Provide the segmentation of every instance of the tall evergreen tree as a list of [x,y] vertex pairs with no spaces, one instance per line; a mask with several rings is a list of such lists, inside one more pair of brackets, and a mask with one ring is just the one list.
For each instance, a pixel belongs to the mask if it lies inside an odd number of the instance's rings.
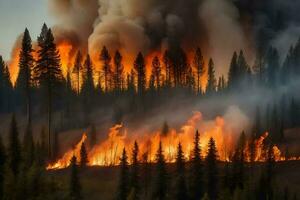
[[60,58],[59,53],[54,42],[54,38],[51,29],[48,29],[46,36],[44,32],[46,29],[44,25],[42,31],[38,39],[39,48],[38,53],[38,58],[36,66],[34,68],[34,76],[40,88],[43,90],[44,94],[43,96],[46,100],[48,128],[48,138],[49,156],[51,156],[51,136],[52,118],[53,102],[55,94],[57,94],[57,90],[61,84],[63,78],[60,63]]
[[127,154],[125,148],[123,150],[122,156],[120,160],[120,174],[118,186],[117,196],[117,200],[127,200],[127,198],[129,194],[129,172],[128,159]]
[[237,54],[235,51],[232,57],[229,69],[228,78],[228,88],[232,90],[233,89],[237,87],[238,73],[238,67],[237,58]]
[[175,193],[175,199],[182,200],[186,200],[188,197],[186,184],[185,177],[185,161],[184,154],[183,152],[181,143],[179,143],[178,146],[177,150],[176,163],[176,174],[177,176]]
[[277,85],[278,81],[279,72],[280,68],[280,64],[279,57],[277,49],[271,47],[268,52],[267,54],[266,63],[267,78],[267,82],[270,87],[274,87]]
[[13,113],[10,126],[9,137],[9,141],[8,152],[9,164],[8,162],[9,167],[12,171],[15,176],[17,176],[19,172],[20,168],[21,160],[21,150],[19,138],[19,133],[18,131],[16,119],[14,114]]
[[192,152],[191,164],[190,175],[190,196],[191,200],[197,200],[202,198],[204,190],[203,173],[203,166],[201,156],[200,137],[198,130],[197,130],[195,134],[193,151]]
[[140,164],[138,160],[139,150],[139,148],[137,143],[135,140],[134,146],[132,152],[132,163],[131,168],[130,185],[132,199],[136,200],[140,199],[140,172],[139,167],[140,169]]
[[88,163],[88,158],[86,149],[85,144],[84,142],[83,142],[80,149],[80,166],[82,167],[86,167]]
[[217,150],[215,142],[213,138],[210,138],[208,145],[208,150],[206,158],[206,168],[207,178],[207,192],[210,200],[216,200],[218,197],[218,178],[217,159]]
[[77,82],[76,87],[77,91],[77,95],[81,94],[80,93],[81,76],[81,72],[83,68],[82,65],[82,56],[80,51],[78,51],[76,55],[75,62],[73,70],[73,73],[76,74]]
[[100,60],[102,61],[102,69],[104,76],[104,81],[105,89],[106,93],[110,88],[108,87],[110,87],[112,71],[111,66],[111,57],[106,47],[104,46],[102,49],[100,56]]
[[11,111],[12,107],[13,85],[12,87],[12,84],[11,79],[8,67],[5,63],[1,55],[0,56],[0,111],[4,112],[8,112]]
[[161,200],[166,199],[167,195],[167,175],[165,158],[163,154],[163,151],[162,144],[160,141],[159,146],[159,147],[156,154],[156,167],[155,178],[153,194],[153,198],[156,199]]
[[26,113],[28,122],[29,124],[31,120],[31,98],[32,94],[31,90],[32,86],[32,72],[34,65],[33,51],[31,42],[31,38],[28,30],[26,27],[24,34],[23,33],[22,45],[19,57],[19,72],[18,77],[16,81],[16,89],[20,96],[20,99],[24,99],[25,100],[25,104],[24,106],[22,101],[21,103],[26,109]]
[[123,88],[123,81],[124,71],[124,67],[122,63],[122,59],[123,59],[121,54],[118,50],[115,52],[114,59],[114,65],[115,69],[114,78],[114,86],[116,90],[120,92]]
[[69,189],[69,198],[72,200],[81,200],[82,198],[81,190],[81,186],[79,178],[77,162],[77,160],[75,156],[74,155],[71,159],[71,166],[70,164],[71,170],[70,178]]
[[159,58],[156,56],[155,56],[152,61],[152,70],[151,74],[153,77],[153,81],[156,88],[157,89],[159,89],[161,86],[161,66]]
[[140,95],[144,94],[146,87],[146,76],[145,61],[143,56],[141,52],[140,51],[136,58],[134,62],[134,68],[137,74],[137,88],[138,92]]
[[206,93],[211,94],[215,92],[216,90],[216,82],[215,73],[214,64],[212,59],[209,60],[208,69],[208,80],[206,89]]
[[196,79],[197,83],[196,85],[197,89],[196,89],[198,94],[201,93],[201,78],[205,73],[204,59],[200,48],[198,47],[195,52],[194,59],[194,66],[196,70]]
[[85,119],[86,120],[85,123],[89,123],[90,122],[89,115],[91,111],[92,107],[91,106],[94,95],[95,88],[94,87],[93,71],[93,67],[92,62],[89,55],[88,54],[84,63],[84,70],[82,78],[83,80],[81,93],[82,95],[82,101],[84,109]]

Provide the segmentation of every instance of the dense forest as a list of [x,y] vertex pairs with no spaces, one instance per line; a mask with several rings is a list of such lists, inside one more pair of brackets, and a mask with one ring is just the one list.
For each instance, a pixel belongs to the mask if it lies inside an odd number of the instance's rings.
[[[276,181],[276,164],[274,159],[273,144],[286,144],[285,130],[299,127],[300,105],[298,90],[300,73],[300,40],[290,49],[285,58],[273,47],[264,47],[257,55],[253,66],[249,65],[242,50],[233,53],[228,72],[225,76],[216,77],[213,58],[204,58],[200,48],[195,49],[191,56],[181,46],[173,46],[149,60],[145,54],[138,53],[129,72],[124,69],[122,51],[111,52],[105,46],[99,50],[99,59],[96,67],[90,56],[77,52],[73,66],[69,66],[65,77],[62,72],[60,56],[52,31],[44,24],[37,40],[39,45],[34,50],[29,31],[24,31],[19,58],[19,73],[15,83],[12,83],[8,67],[0,55],[0,110],[2,118],[10,118],[7,141],[0,141],[0,199],[90,199],[84,194],[85,186],[80,181],[81,173],[89,169],[85,143],[81,146],[80,157],[72,157],[68,171],[70,175],[67,187],[54,173],[46,171],[46,165],[60,156],[60,146],[64,141],[59,140],[58,133],[74,129],[90,128],[89,134],[93,135],[97,118],[104,114],[110,124],[126,123],[131,127],[148,117],[158,115],[157,109],[163,113],[171,105],[184,106],[188,104],[200,104],[206,114],[212,118],[223,112],[231,104],[237,104],[251,119],[251,130],[247,130],[247,135],[242,133],[229,162],[220,162],[215,142],[212,137],[208,144],[209,149],[203,157],[200,144],[199,133],[195,134],[191,159],[186,160],[180,142],[178,145],[176,163],[166,163],[163,153],[164,149],[163,144],[159,145],[154,163],[150,163],[139,154],[139,144],[135,143],[132,152],[124,148],[119,167],[116,170],[119,175],[113,198],[121,200],[132,199],[176,199],[180,200],[221,199],[257,199],[261,200],[280,199],[297,199],[296,193]],[[268,130],[271,135],[264,145],[267,161],[263,163],[246,162],[244,153],[246,137],[253,141]],[[20,130],[17,120],[26,121],[26,128]],[[43,128],[37,133],[32,130],[37,123]],[[214,102],[213,106],[204,109],[206,102]],[[89,143],[93,142],[93,136]]]

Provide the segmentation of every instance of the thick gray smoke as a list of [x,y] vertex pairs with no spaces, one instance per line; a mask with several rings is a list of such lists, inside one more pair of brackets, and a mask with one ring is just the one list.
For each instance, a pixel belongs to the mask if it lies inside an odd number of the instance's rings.
[[163,0],[80,0],[49,0],[52,13],[57,17],[58,23],[57,27],[64,31],[73,31],[77,37],[76,41],[80,41],[83,49],[88,43],[88,51],[93,55],[98,54],[104,44],[111,50],[120,49],[133,56],[139,51],[146,53],[156,50],[160,50],[173,45],[180,45],[186,49],[194,49],[197,45],[202,48],[207,57],[214,57],[218,74],[226,73],[233,50],[243,49],[250,62],[257,51],[270,45],[278,47],[280,52],[285,53],[291,43],[294,43],[300,32],[300,18],[297,14],[300,8],[300,3],[292,0],[271,0],[267,1],[255,0]]

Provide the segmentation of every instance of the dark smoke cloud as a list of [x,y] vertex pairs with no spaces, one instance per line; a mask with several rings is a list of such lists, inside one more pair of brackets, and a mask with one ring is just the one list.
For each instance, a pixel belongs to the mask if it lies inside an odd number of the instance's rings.
[[298,13],[300,9],[300,2],[289,0],[195,0],[142,0],[49,0],[51,12],[57,17],[59,27],[75,33],[79,39],[82,47],[87,48],[84,44],[88,44],[89,53],[98,54],[103,45],[108,46],[110,50],[121,49],[133,55],[139,51],[148,52],[161,49],[175,45],[180,45],[187,49],[192,49],[199,45],[207,55],[213,57],[219,74],[226,73],[233,50],[244,49],[249,60],[253,62],[255,51],[264,50],[270,45],[280,48],[279,51],[285,52],[289,45],[294,42],[300,33],[300,17]]

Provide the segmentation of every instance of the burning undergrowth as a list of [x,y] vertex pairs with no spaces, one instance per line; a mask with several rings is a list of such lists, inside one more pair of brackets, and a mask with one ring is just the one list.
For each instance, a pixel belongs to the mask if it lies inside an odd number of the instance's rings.
[[[204,158],[208,149],[207,145],[210,138],[214,138],[217,147],[219,160],[224,161],[230,161],[235,151],[236,146],[243,131],[242,127],[247,127],[248,120],[246,116],[241,113],[238,109],[231,107],[225,115],[216,117],[215,120],[205,120],[200,112],[196,112],[177,130],[169,127],[166,123],[155,131],[150,132],[146,132],[145,129],[131,130],[127,129],[126,126],[119,124],[110,128],[105,139],[92,146],[88,144],[87,136],[84,132],[80,141],[72,148],[63,154],[61,158],[47,166],[47,169],[59,169],[69,167],[71,157],[74,155],[79,158],[81,150],[82,144],[87,147],[88,166],[113,166],[119,164],[119,159],[124,148],[130,151],[136,141],[140,145],[140,160],[145,160],[148,162],[155,162],[155,155],[161,141],[165,157],[167,162],[171,163],[175,162],[176,156],[176,150],[178,143],[182,144],[184,155],[188,161],[191,157],[191,153],[193,148],[193,144],[196,131],[200,132],[200,144],[202,152]],[[243,149],[246,161],[264,162],[267,158],[266,151],[266,146],[268,137],[268,133],[264,133],[256,138],[251,138],[251,134],[247,134]],[[272,148],[273,149],[276,161],[287,160],[275,144]],[[298,158],[289,158],[293,160]]]

